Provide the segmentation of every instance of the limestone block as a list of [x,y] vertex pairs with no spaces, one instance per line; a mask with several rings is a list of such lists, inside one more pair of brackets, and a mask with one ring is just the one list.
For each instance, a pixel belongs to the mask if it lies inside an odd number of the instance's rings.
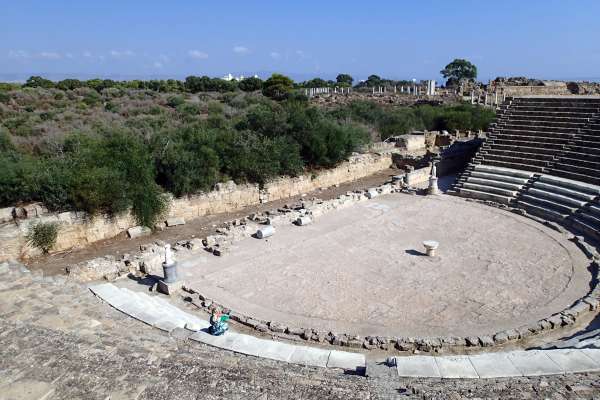
[[13,220],[13,213],[14,207],[9,207],[7,208],[0,208],[0,223],[9,222]]
[[308,216],[302,216],[296,219],[296,225],[300,226],[304,226],[312,223],[312,219]]
[[141,226],[134,226],[136,227],[132,227],[127,230],[128,236],[133,239],[136,238],[146,236],[151,234],[151,232],[150,228]]
[[81,282],[85,282],[103,279],[111,280],[129,271],[128,268],[122,261],[118,261],[110,257],[102,257],[71,265],[66,267],[66,270],[68,278]]
[[399,139],[397,143],[398,147],[408,151],[412,151],[421,150],[425,148],[425,135],[414,135],[408,134],[399,136]]
[[275,232],[275,228],[271,225],[266,225],[266,226],[259,228],[256,233],[257,238],[262,239],[272,236]]
[[371,199],[378,196],[379,194],[376,188],[370,188],[365,194],[368,199]]
[[166,220],[166,225],[170,227],[173,226],[184,225],[185,223],[185,219],[182,217],[171,217]]

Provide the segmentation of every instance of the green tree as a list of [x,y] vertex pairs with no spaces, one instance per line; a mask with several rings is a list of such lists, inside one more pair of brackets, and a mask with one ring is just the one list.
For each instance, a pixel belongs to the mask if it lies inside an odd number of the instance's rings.
[[440,72],[447,80],[447,85],[452,85],[457,83],[463,80],[468,80],[472,81],[476,79],[477,75],[477,67],[470,62],[464,59],[455,59],[450,63],[442,70]]
[[238,85],[241,90],[247,92],[252,92],[258,90],[262,88],[263,81],[259,78],[255,77],[250,77],[244,79],[240,81]]
[[382,81],[381,77],[378,76],[373,74],[368,77],[366,81],[366,85],[369,87],[372,87],[381,85]]
[[348,86],[352,86],[353,81],[353,77],[351,75],[347,74],[338,74],[336,78],[336,82],[340,85]]
[[294,83],[292,79],[286,76],[279,74],[274,74],[264,82],[262,91],[263,95],[264,95],[275,100],[282,100],[286,99],[293,89],[293,85]]
[[31,76],[26,82],[24,86],[27,87],[33,87],[50,88],[54,88],[55,86],[54,82],[50,80],[43,78],[39,76]]

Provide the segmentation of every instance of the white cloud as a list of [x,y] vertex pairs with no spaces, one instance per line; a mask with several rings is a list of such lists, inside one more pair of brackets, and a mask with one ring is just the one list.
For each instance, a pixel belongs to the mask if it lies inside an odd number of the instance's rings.
[[121,51],[115,50],[111,50],[110,53],[111,56],[116,58],[127,57],[135,56],[135,53],[130,50],[125,50]]
[[67,53],[66,52],[65,57],[69,59],[73,59],[74,57],[72,53]]
[[29,58],[31,57],[29,53],[23,50],[10,50],[8,54],[9,59],[10,58],[17,59],[24,59]]
[[189,50],[188,52],[188,56],[194,59],[206,59],[208,58],[208,54],[204,52],[197,50]]
[[241,46],[236,46],[234,47],[233,48],[233,52],[237,54],[247,54],[249,53],[249,49],[247,47]]
[[161,54],[159,57],[159,59],[161,62],[166,63],[170,62],[170,57],[166,56],[168,55]]
[[163,63],[162,63],[158,61],[157,61],[153,63],[153,67],[157,69],[162,69],[163,67]]
[[276,60],[280,59],[281,58],[281,54],[277,52],[274,51],[270,53],[270,57]]
[[56,52],[42,51],[44,52],[41,52],[37,55],[39,58],[56,60],[56,59],[60,59],[62,58],[61,54],[60,54]]
[[83,54],[84,57],[87,58],[92,58],[93,56],[93,54],[89,51],[84,51]]

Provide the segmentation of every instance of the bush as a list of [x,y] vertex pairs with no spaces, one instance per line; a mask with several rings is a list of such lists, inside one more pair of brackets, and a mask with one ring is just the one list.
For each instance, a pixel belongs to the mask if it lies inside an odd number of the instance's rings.
[[286,99],[292,91],[293,87],[293,80],[286,76],[279,74],[274,74],[263,83],[262,94],[274,100],[278,100],[278,101]]
[[59,224],[55,222],[39,222],[29,226],[28,231],[26,235],[27,243],[41,250],[43,254],[46,254],[55,246],[59,229]]
[[185,103],[185,99],[181,96],[170,96],[167,100],[167,105],[172,108],[176,108],[181,105]]

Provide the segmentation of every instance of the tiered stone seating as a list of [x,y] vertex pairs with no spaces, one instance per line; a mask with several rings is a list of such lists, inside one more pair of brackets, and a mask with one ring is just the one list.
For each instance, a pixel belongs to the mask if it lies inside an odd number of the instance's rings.
[[600,200],[596,199],[595,201],[589,203],[577,213],[569,218],[568,222],[570,226],[580,232],[592,237],[600,243]]
[[[572,97],[542,98],[536,97],[511,99],[499,109],[497,122],[490,130],[489,139],[474,159],[474,163],[545,173],[554,168],[560,171],[557,175],[573,179],[597,183],[592,179],[584,179],[591,176],[588,168],[595,168],[598,160],[593,158],[586,159],[586,163],[575,165],[569,156],[579,152],[578,147],[594,146],[600,136],[600,132],[591,121],[600,115],[600,98]],[[560,159],[566,151],[572,152]],[[591,158],[595,155],[596,151],[591,151]]]
[[564,222],[567,218],[572,216],[590,202],[600,195],[600,187],[581,182],[553,176],[549,175],[542,175],[520,194],[516,204],[532,214],[540,216],[546,219],[560,222]]
[[515,200],[518,193],[534,174],[530,172],[493,166],[483,165],[475,165],[472,171],[467,174],[463,175],[461,184],[457,191],[460,196],[493,201],[505,204],[510,204]]
[[569,96],[539,97],[510,98],[498,110],[497,122],[491,126],[487,141],[483,144],[467,169],[459,179],[452,192],[461,196],[493,201],[522,208],[529,213],[562,223],[576,231],[594,236],[600,243],[600,97]]

